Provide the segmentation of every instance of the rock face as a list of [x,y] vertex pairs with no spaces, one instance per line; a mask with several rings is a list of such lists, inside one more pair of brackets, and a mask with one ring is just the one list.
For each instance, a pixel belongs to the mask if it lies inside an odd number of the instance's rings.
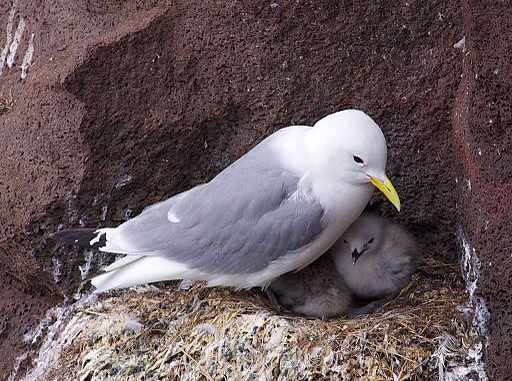
[[454,141],[460,164],[460,173],[457,177],[460,196],[460,213],[462,221],[461,239],[466,246],[466,255],[474,265],[472,280],[475,284],[473,299],[480,313],[477,320],[481,332],[489,338],[486,360],[492,380],[512,380],[512,366],[509,360],[512,356],[512,262],[510,238],[512,233],[512,135],[510,131],[512,120],[510,105],[512,92],[510,49],[512,22],[506,15],[510,13],[510,4],[502,2],[492,4],[476,1],[465,1],[464,27],[466,38],[462,81],[458,91],[453,115]]
[[[0,113],[0,257],[2,261],[0,309],[0,376],[9,374],[17,357],[32,344],[23,341],[23,336],[49,307],[70,295],[84,260],[83,252],[56,245],[47,235],[61,227],[116,225],[141,211],[144,207],[207,180],[270,133],[289,124],[311,124],[324,115],[345,108],[363,109],[377,121],[387,136],[389,149],[388,172],[402,199],[403,212],[398,215],[378,194],[373,204],[387,216],[406,224],[426,250],[448,257],[456,257],[456,196],[450,113],[460,77],[463,54],[452,46],[463,37],[461,5],[456,1],[415,1],[358,3],[322,1],[236,2],[214,1],[124,1],[122,7],[98,0],[76,2],[61,0],[36,5],[28,0],[0,2],[0,97],[8,101],[11,109]],[[473,182],[475,191],[464,193],[465,230],[480,252],[502,256],[510,275],[510,263],[503,248],[481,229],[481,221],[490,221],[490,227],[506,226],[509,163],[504,161],[509,143],[503,139],[495,149],[490,137],[506,137],[505,125],[511,121],[497,94],[505,94],[508,63],[488,41],[499,43],[499,34],[477,25],[479,14],[469,13],[464,23],[472,32],[465,58],[463,83],[459,89],[454,137],[461,155],[465,177]],[[504,300],[510,302],[510,287],[487,266],[482,271],[491,313],[505,318]],[[489,350],[504,353],[510,324],[495,322],[490,334],[502,335]],[[509,374],[497,357],[491,363],[498,374]],[[474,213],[485,207],[486,218]],[[483,79],[472,80],[477,72]]]

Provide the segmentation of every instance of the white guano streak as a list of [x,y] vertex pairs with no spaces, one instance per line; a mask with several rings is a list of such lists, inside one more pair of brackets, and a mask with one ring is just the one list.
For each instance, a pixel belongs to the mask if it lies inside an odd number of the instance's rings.
[[7,54],[8,54],[10,45],[11,45],[12,36],[13,22],[14,24],[15,9],[17,1],[15,0],[9,14],[7,26],[6,31],[6,42],[4,47],[0,55],[0,75],[2,74],[3,68]]
[[32,58],[34,50],[33,39],[34,39],[34,35],[32,32],[30,39],[28,47],[23,59],[21,67],[21,78],[24,79],[27,77],[29,67],[32,61]]
[[18,26],[14,35],[14,37],[9,49],[9,53],[6,59],[6,63],[9,68],[10,68],[14,65],[16,52],[18,48],[21,38],[25,28],[25,22],[23,18],[21,18],[18,24]]

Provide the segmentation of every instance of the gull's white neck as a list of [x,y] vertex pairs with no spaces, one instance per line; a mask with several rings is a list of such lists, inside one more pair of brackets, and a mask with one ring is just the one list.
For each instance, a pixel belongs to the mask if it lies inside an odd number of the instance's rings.
[[374,187],[370,184],[353,184],[345,181],[341,178],[332,177],[326,172],[315,171],[313,153],[310,147],[312,127],[302,126],[292,126],[279,131],[272,143],[278,152],[284,167],[295,173],[301,178],[298,191],[312,196],[321,203],[325,211],[324,219],[329,231],[324,232],[330,237],[326,240],[336,240],[361,213],[372,195]]

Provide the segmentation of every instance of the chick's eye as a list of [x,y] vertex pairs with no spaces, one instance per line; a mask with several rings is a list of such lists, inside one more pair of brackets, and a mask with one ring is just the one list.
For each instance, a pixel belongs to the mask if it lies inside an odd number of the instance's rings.
[[373,237],[369,239],[368,243],[370,244],[374,242],[374,238]]
[[358,164],[364,164],[364,163],[363,159],[358,156],[354,155],[353,158],[354,162],[356,162]]

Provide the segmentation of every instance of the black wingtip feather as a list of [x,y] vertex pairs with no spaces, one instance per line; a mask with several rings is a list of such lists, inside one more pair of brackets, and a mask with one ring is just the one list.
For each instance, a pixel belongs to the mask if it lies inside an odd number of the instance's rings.
[[90,243],[98,234],[97,229],[87,228],[83,228],[81,229],[73,229],[61,231],[52,234],[51,237],[59,240],[65,243],[76,245],[88,248],[98,248],[102,247],[106,245],[106,233],[101,234],[100,239],[92,245]]

